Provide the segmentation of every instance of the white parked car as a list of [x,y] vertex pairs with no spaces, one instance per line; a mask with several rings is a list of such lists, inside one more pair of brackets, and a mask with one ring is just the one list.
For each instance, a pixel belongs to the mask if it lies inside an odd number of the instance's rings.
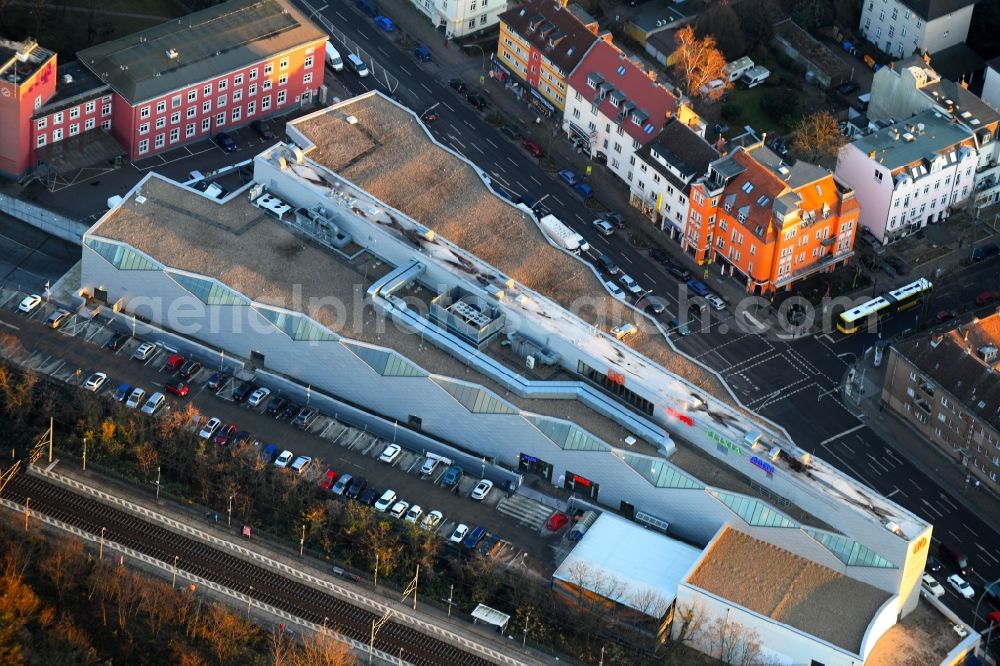
[[389,444],[382,453],[379,458],[379,461],[386,463],[392,463],[400,456],[402,449],[399,445],[393,444]]
[[159,392],[153,393],[141,409],[141,412],[148,415],[153,416],[162,408],[166,400],[165,396]]
[[247,401],[248,405],[253,406],[258,406],[269,396],[271,392],[268,388],[260,387],[251,394]]
[[643,292],[642,287],[637,283],[628,274],[623,274],[619,279],[622,284],[628,292],[635,296],[640,296]]
[[975,593],[973,589],[962,577],[957,574],[953,574],[946,579],[952,587],[962,596],[967,599],[973,598]]
[[616,284],[614,282],[609,280],[604,283],[606,287],[613,297],[619,300],[625,301],[625,294],[623,290]]
[[136,360],[145,361],[150,357],[155,350],[155,344],[148,342],[144,342],[136,348],[133,354],[133,358]]
[[420,519],[423,515],[423,509],[418,505],[413,505],[407,512],[405,516],[405,521],[416,524]]
[[283,468],[287,468],[294,458],[294,454],[288,450],[284,450],[278,457],[275,461],[275,465],[279,467]]
[[433,510],[424,517],[421,523],[421,527],[428,530],[432,530],[438,527],[444,519],[443,514],[437,510]]
[[935,597],[940,597],[944,595],[945,591],[943,587],[932,575],[925,573],[922,577],[922,584],[924,589]]
[[199,436],[203,439],[211,439],[222,425],[222,421],[216,417],[211,417],[199,432]]
[[142,402],[146,395],[144,390],[139,387],[135,387],[132,391],[126,403],[126,407],[136,409]]
[[389,511],[389,514],[396,518],[401,518],[405,515],[409,508],[409,503],[402,500],[398,500],[392,507]]
[[603,219],[597,219],[593,221],[593,225],[598,232],[605,236],[613,235],[614,231],[614,227],[610,223]]
[[463,524],[458,524],[449,539],[449,542],[454,543],[460,543],[464,540],[468,533],[469,529],[467,525]]
[[96,372],[91,375],[84,384],[85,389],[92,392],[96,392],[104,385],[107,380],[107,374],[100,372]]
[[300,474],[309,467],[312,460],[312,458],[308,456],[298,456],[292,463],[290,467],[291,471],[297,474]]
[[726,304],[724,300],[720,297],[714,294],[710,294],[705,296],[705,300],[716,310],[723,310],[726,308]]
[[397,497],[396,492],[388,488],[376,502],[374,505],[375,510],[379,512],[384,512],[397,501]]
[[470,495],[471,500],[482,501],[488,496],[493,486],[493,482],[486,479],[482,479],[475,486]]
[[36,309],[42,302],[42,297],[38,295],[33,294],[25,297],[19,304],[18,310],[23,313],[30,313]]

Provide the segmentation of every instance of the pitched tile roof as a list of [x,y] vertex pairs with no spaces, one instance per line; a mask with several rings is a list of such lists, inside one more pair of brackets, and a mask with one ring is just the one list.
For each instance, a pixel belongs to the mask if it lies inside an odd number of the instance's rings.
[[588,28],[578,17],[578,11],[564,8],[554,0],[533,0],[517,6],[499,15],[500,20],[506,24],[508,29],[529,42],[554,64],[568,75],[581,60],[589,47],[598,40],[596,23],[591,24],[593,29]]
[[[639,66],[627,58],[626,54],[613,45],[602,41],[597,41],[590,49],[569,78],[570,87],[592,103],[598,100],[599,110],[607,117],[614,119],[627,109],[629,117],[622,120],[622,126],[628,135],[643,145],[653,142],[677,108],[677,98],[660,83],[656,81]],[[612,104],[612,99],[621,95],[625,98],[617,107]],[[604,98],[601,102],[598,97],[603,91]],[[620,92],[616,97],[612,92]]]
[[[727,183],[722,200],[724,205],[728,203],[730,207],[727,213],[734,217],[742,212],[746,219],[741,223],[761,238],[766,237],[772,215],[773,202],[786,191],[787,185],[769,168],[755,160],[745,149],[740,148],[725,159],[730,160],[744,169]],[[759,227],[761,232],[754,231]]]

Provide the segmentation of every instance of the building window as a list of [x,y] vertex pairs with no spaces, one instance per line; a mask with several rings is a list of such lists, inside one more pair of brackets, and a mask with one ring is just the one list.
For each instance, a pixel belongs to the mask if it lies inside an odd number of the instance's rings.
[[74,123],[69,126],[69,136],[75,136],[79,134],[79,125],[78,123]]
[[161,133],[156,135],[154,144],[156,149],[162,148],[165,144],[165,135]]
[[78,119],[80,114],[80,110],[79,106],[74,106],[76,107],[71,108],[69,114],[69,119]]
[[288,69],[289,63],[289,58],[287,57],[283,57],[279,62],[279,69],[283,70]]
[[47,126],[47,118],[42,117],[44,118],[37,120],[36,126],[38,130],[45,129]]
[[257,92],[257,84],[250,84],[248,88],[248,96],[255,96]]
[[139,141],[139,151],[138,149],[139,154],[146,154],[149,150],[149,139],[144,139]]
[[303,79],[303,84],[307,85],[312,83],[313,79],[313,75],[311,72],[309,73],[304,74]]
[[226,115],[224,112],[216,114],[216,119],[215,123],[217,128],[226,125]]
[[287,98],[286,91],[280,90],[277,95],[276,104],[279,106],[285,103]]
[[480,16],[480,22],[481,26],[486,24],[488,15],[484,14]]
[[263,91],[267,91],[271,90],[272,86],[272,81],[268,79],[269,80],[265,80],[262,84],[262,89]]
[[266,63],[263,69],[263,73],[265,76],[271,74],[273,71],[273,63]]
[[182,95],[176,95],[172,97],[171,108],[177,108],[181,106],[182,102]]
[[249,117],[254,115],[256,111],[256,101],[250,101],[247,105],[247,116]]
[[139,130],[139,135],[143,135],[148,133],[150,129],[150,125],[148,122],[140,125]]
[[281,74],[278,78],[278,84],[279,86],[284,85],[286,84],[288,79],[288,75],[286,74]]
[[180,128],[172,128],[170,131],[170,137],[169,139],[170,143],[175,143],[179,141],[180,135]]
[[42,147],[46,145],[47,137],[45,133],[37,135],[36,146],[38,147]]
[[305,58],[303,67],[306,69],[309,69],[313,67],[314,61],[314,56],[310,55]]
[[109,120],[104,120],[101,125],[104,130],[110,130],[111,128],[111,121]]
[[87,114],[91,114],[95,112],[96,108],[96,101],[92,100],[86,103],[85,110]]
[[170,123],[173,124],[178,124],[180,120],[180,111],[176,111],[171,114],[171,118]]
[[195,135],[196,129],[196,123],[190,123],[186,125],[185,132],[185,138],[189,138]]
[[159,115],[159,113],[164,113],[166,109],[166,104],[165,100],[160,100],[159,102],[158,100],[156,107],[156,111]]
[[210,100],[206,100],[205,102],[204,100],[202,107],[202,111],[203,113],[207,113],[211,111],[212,109],[212,103]]
[[203,90],[203,96],[206,97],[211,97],[213,88],[211,83],[209,83],[204,85]]
[[203,118],[201,125],[201,129],[203,132],[211,130],[211,118]]
[[263,97],[261,101],[261,110],[266,111],[270,109],[271,105],[271,99],[269,95]]
[[143,119],[149,118],[151,114],[150,113],[150,106],[146,106],[141,108],[140,113],[140,118]]
[[53,124],[56,125],[64,123],[64,112],[57,112],[53,117]]
[[111,114],[111,105],[112,104],[108,103],[102,105],[102,116],[107,116]]
[[166,118],[164,117],[158,117],[155,122],[156,129],[161,129],[165,127],[166,125]]
[[197,111],[196,107],[192,106],[193,107],[188,107],[186,111],[186,118],[189,119],[193,119],[197,115]]
[[187,100],[188,102],[192,102],[196,100],[197,98],[197,93],[196,89],[193,89],[187,92]]
[[239,86],[243,84],[244,80],[244,76],[242,73],[234,76],[234,86]]
[[255,81],[258,77],[258,70],[259,69],[255,68],[249,71],[249,80],[251,81]]
[[95,128],[96,124],[96,120],[93,118],[88,118],[85,122],[85,130],[91,130]]
[[228,96],[224,94],[218,96],[216,102],[216,107],[219,108],[226,107]]
[[475,18],[474,18],[469,21],[468,26],[470,29],[474,29],[476,25],[476,21]]
[[242,111],[242,107],[234,107],[231,112],[231,119],[233,123],[237,122],[241,119]]
[[217,82],[217,87],[220,92],[226,90],[228,87],[228,79],[222,79]]
[[880,184],[883,180],[883,173],[880,171],[876,169],[874,179]]

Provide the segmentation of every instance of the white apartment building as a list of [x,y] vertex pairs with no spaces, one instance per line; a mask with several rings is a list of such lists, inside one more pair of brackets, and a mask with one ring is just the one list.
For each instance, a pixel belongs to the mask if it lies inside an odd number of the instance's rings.
[[860,27],[862,36],[887,54],[898,57],[904,57],[916,52],[933,54],[952,46],[965,42],[976,0],[863,0]]
[[988,206],[1000,201],[1000,143],[996,139],[1000,121],[1000,113],[962,85],[941,77],[931,66],[932,58],[914,56],[895,63],[890,68],[883,68],[874,75],[869,108],[867,114],[870,120],[904,119],[925,110],[934,109],[940,114],[951,118],[953,122],[963,126],[971,133],[978,156],[973,186],[975,194],[974,206]]
[[691,182],[706,174],[709,164],[720,157],[720,153],[693,129],[676,119],[669,122],[654,141],[640,148],[636,154],[637,168],[630,186],[630,202],[633,207],[638,208],[662,231],[674,238],[683,234],[687,217]]
[[932,108],[843,146],[839,152],[835,176],[853,188],[861,208],[860,225],[869,229],[882,243],[890,243],[933,223],[945,220],[953,207],[964,202],[971,197],[978,158],[972,132]]
[[462,36],[486,29],[499,23],[499,15],[507,9],[507,0],[411,0],[412,4],[429,18],[435,27],[443,28],[445,36],[449,38]]

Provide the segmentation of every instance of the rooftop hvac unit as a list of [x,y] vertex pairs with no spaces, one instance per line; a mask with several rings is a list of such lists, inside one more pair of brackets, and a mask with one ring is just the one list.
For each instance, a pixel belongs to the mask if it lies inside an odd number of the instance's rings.
[[525,359],[526,367],[529,369],[534,369],[536,360],[534,355],[528,355]]
[[635,514],[635,521],[640,524],[646,527],[667,535],[669,524],[667,521],[652,515],[645,512],[640,511]]
[[174,60],[172,59],[176,59],[179,57],[179,53],[174,49],[169,49],[165,52],[168,59]]

